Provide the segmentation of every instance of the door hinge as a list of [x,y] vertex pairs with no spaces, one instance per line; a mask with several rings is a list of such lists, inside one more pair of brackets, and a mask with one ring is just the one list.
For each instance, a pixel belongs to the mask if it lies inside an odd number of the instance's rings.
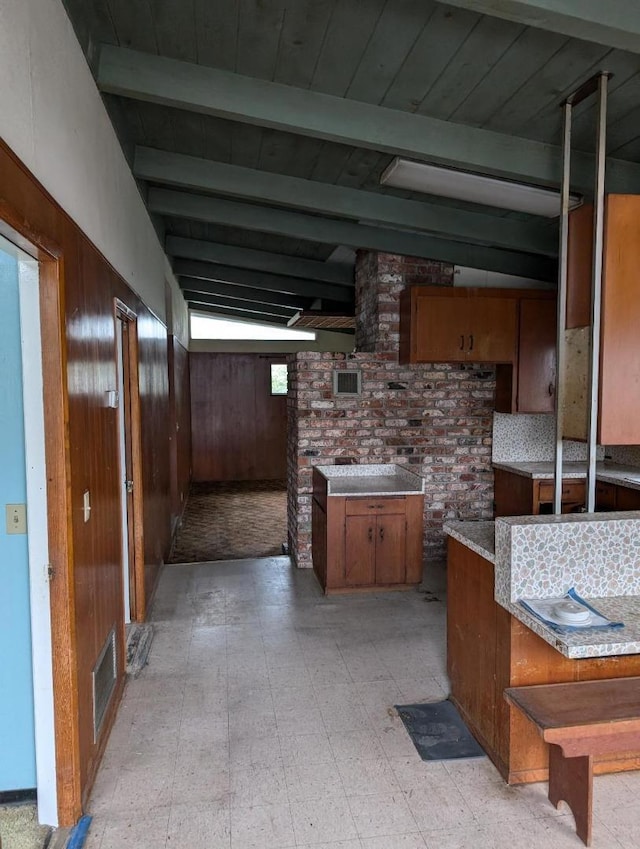
[[52,580],[55,574],[55,570],[51,564],[46,564],[46,577],[49,582]]
[[134,484],[133,480],[130,480],[126,479],[124,483],[125,483],[125,487],[126,491],[128,494],[132,493],[134,488]]

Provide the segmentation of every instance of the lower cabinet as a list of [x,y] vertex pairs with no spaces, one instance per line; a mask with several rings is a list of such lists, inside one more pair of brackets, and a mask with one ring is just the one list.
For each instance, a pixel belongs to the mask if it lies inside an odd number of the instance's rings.
[[640,490],[629,487],[614,484],[602,481],[597,481],[596,486],[596,510],[601,511],[623,511],[640,510]]
[[378,587],[393,587],[418,584],[422,577],[422,527],[423,497],[416,495],[382,497],[326,497],[326,510],[321,502],[314,498],[312,510],[312,549],[314,570],[325,591]]
[[[496,517],[504,516],[549,514],[553,512],[554,492],[553,480],[543,479],[535,479],[497,468],[494,471],[494,496],[495,506],[494,513]],[[562,513],[579,512],[586,502],[586,485],[584,479],[565,478],[562,482]]]

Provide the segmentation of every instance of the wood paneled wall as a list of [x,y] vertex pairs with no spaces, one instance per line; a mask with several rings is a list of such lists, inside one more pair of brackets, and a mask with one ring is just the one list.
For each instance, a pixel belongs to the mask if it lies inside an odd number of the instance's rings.
[[[92,670],[110,629],[116,626],[120,689],[124,681],[123,598],[120,533],[117,411],[106,406],[107,391],[117,387],[114,301],[116,297],[137,314],[144,497],[145,589],[149,598],[170,543],[167,332],[162,322],[151,313],[77,227],[5,145],[0,142],[0,231],[14,239],[16,232],[40,249],[44,362],[51,561],[54,571],[51,588],[54,641],[54,672],[59,811],[60,825],[70,825],[78,818],[92,782],[106,736],[93,743]],[[83,521],[82,501],[85,490],[90,492],[92,513],[88,522]],[[108,730],[118,703],[115,698],[103,728]]]
[[187,499],[191,474],[191,407],[189,373],[189,353],[175,336],[169,336],[169,379],[171,450],[171,486],[172,524],[174,527],[181,516]]
[[286,478],[286,396],[272,396],[270,392],[270,364],[276,362],[286,362],[285,356],[248,354],[193,353],[190,355],[193,481],[204,481],[282,479]]

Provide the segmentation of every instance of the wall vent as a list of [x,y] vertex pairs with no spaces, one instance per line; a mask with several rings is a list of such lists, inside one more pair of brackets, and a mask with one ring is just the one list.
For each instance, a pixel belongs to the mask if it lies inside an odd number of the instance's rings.
[[116,654],[115,626],[110,632],[101,651],[92,673],[93,685],[93,705],[94,743],[98,740],[102,724],[116,684],[117,677]]
[[337,396],[357,396],[361,394],[361,370],[334,370],[333,375],[333,394]]

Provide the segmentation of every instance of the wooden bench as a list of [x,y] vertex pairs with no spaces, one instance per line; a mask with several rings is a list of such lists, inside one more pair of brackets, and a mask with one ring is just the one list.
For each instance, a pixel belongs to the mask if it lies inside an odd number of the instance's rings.
[[549,745],[549,799],[557,809],[562,800],[568,804],[574,816],[577,834],[587,846],[591,846],[592,830],[593,775],[593,756],[640,751],[640,677],[625,678],[508,688],[504,692],[505,699],[534,723],[543,738]]

